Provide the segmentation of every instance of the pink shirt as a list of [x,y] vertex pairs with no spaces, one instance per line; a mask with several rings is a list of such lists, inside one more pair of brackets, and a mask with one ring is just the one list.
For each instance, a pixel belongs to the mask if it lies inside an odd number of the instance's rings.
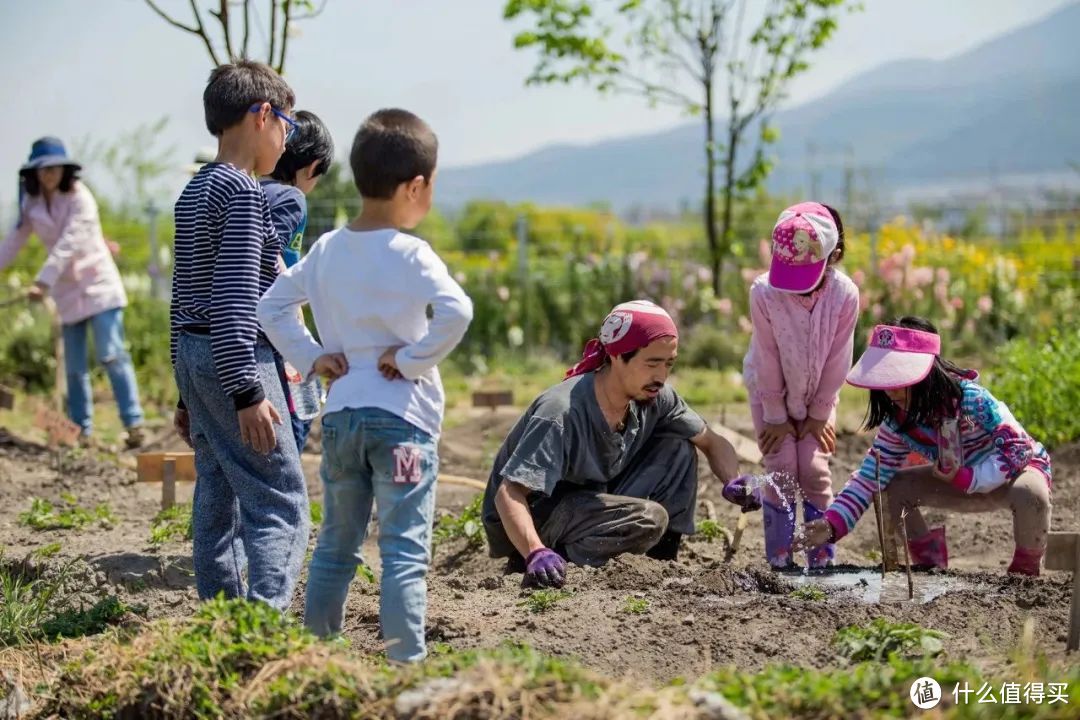
[[859,311],[859,295],[857,287],[846,275],[833,267],[826,271],[826,282],[809,298],[771,288],[767,272],[756,279],[750,290],[750,306],[753,329],[749,350],[744,360],[743,376],[752,401],[762,405],[764,422],[779,424],[790,418],[797,421],[810,417],[826,421],[837,404],[840,390],[852,363],[854,331]]
[[118,270],[102,233],[96,202],[88,189],[77,181],[69,193],[54,193],[50,208],[46,206],[44,194],[24,199],[22,210],[22,223],[10,232],[0,245],[0,271],[8,266],[25,244],[31,234],[36,234],[49,252],[46,261],[35,280],[48,287],[63,324],[73,324],[108,310],[126,306],[127,300]]

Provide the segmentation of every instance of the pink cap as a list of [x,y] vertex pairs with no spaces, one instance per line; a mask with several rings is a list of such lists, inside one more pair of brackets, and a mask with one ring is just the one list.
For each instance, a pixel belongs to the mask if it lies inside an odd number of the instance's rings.
[[868,347],[847,376],[848,382],[857,387],[879,390],[887,390],[908,387],[925,379],[933,366],[934,360],[940,353],[940,337],[936,334],[909,328],[884,325],[874,327]]
[[806,293],[812,291],[821,281],[829,259],[839,243],[839,233],[831,214],[824,205],[814,202],[804,202],[785,209],[780,215],[773,230],[772,259],[769,275],[769,285],[780,290],[795,293]]

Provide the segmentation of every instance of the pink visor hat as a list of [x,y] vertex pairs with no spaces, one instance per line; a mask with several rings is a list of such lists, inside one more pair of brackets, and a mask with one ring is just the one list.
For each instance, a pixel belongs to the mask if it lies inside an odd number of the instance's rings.
[[874,327],[869,345],[847,376],[847,380],[852,386],[876,390],[887,390],[908,387],[926,378],[932,367],[936,356],[940,354],[940,337],[936,334],[908,328],[884,325]]
[[806,293],[812,291],[821,281],[830,257],[838,245],[839,233],[831,214],[825,206],[815,202],[804,202],[785,209],[779,216],[772,235],[772,259],[769,274],[769,285],[779,290],[795,293]]

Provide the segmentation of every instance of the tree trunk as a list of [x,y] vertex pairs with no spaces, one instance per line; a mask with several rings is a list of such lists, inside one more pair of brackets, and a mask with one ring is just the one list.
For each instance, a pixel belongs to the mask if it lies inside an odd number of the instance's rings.
[[704,84],[705,96],[704,116],[706,135],[705,149],[706,169],[705,228],[708,243],[714,295],[719,296],[721,285],[720,279],[721,271],[721,255],[716,223],[716,152],[714,134],[712,91],[711,81]]
[[[734,120],[729,120],[729,129],[726,152],[725,171],[725,179],[723,191],[723,208],[720,225],[720,248],[718,254],[718,264],[722,265],[723,258],[730,252],[732,228],[733,203],[735,192],[735,166],[738,137],[734,124]],[[717,277],[716,288],[717,297],[720,292],[719,277]]]

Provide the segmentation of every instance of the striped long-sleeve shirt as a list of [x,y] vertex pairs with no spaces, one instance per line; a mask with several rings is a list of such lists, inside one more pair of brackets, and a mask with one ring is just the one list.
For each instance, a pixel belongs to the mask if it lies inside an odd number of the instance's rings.
[[[997,399],[986,389],[972,380],[962,380],[961,386],[963,390],[959,418],[963,464],[952,482],[955,487],[967,493],[988,493],[1014,479],[1029,467],[1040,471],[1051,483],[1051,467],[1049,455],[1042,445],[1027,434],[1006,405]],[[936,428],[920,426],[901,432],[899,419],[889,418],[879,428],[873,444],[860,466],[827,510],[825,516],[833,527],[837,540],[850,532],[871,503],[876,491],[874,449],[880,453],[880,486],[886,489],[910,452],[914,451],[936,462],[938,455],[938,433]]]
[[243,171],[225,163],[210,163],[202,168],[186,186],[175,205],[174,269],[170,312],[172,361],[175,366],[177,338],[180,331],[210,335],[215,368],[224,392],[232,397],[238,410],[260,403],[264,398],[255,363],[255,345],[261,335],[255,312],[258,301],[277,276],[280,244],[271,220],[267,200],[258,182]]

